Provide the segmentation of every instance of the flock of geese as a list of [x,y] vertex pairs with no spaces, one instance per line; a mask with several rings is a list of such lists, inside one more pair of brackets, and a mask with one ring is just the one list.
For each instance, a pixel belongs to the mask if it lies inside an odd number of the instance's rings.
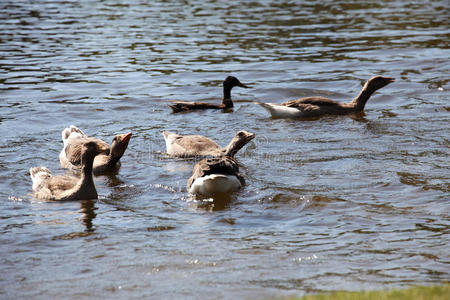
[[[93,176],[117,172],[121,165],[120,160],[128,146],[132,133],[114,135],[111,145],[97,138],[88,136],[80,129],[72,125],[62,131],[63,148],[59,156],[61,166],[72,171],[73,175],[53,175],[47,167],[34,167],[30,169],[30,176],[32,180],[34,196],[41,200],[80,200],[97,199],[98,195],[93,180]],[[238,163],[234,157],[237,152],[256,136],[252,133],[243,130],[238,132],[227,146],[223,148],[207,137],[198,135],[180,135],[167,131],[163,132],[167,154],[174,157],[204,157],[195,166],[187,184],[188,191],[192,194],[208,197],[224,193],[228,194],[238,190],[246,183],[239,171]],[[324,115],[343,115],[363,111],[366,103],[375,91],[394,81],[392,77],[374,76],[366,82],[358,96],[348,103],[340,103],[324,97],[315,96],[302,98],[285,102],[280,104],[255,102],[264,108],[275,118],[306,118]],[[236,86],[244,88],[249,88],[240,82],[236,77],[228,76],[223,83],[223,98],[221,104],[214,104],[199,102],[173,101],[168,105],[174,113],[185,112],[207,109],[228,109],[234,107],[231,98],[231,89]]]

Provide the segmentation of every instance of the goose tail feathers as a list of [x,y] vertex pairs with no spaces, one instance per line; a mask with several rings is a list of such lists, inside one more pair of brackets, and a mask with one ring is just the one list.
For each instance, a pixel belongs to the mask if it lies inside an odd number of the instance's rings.
[[62,139],[65,146],[70,138],[84,137],[88,137],[87,136],[82,130],[77,127],[73,125],[72,124],[69,128],[65,128],[62,132]]

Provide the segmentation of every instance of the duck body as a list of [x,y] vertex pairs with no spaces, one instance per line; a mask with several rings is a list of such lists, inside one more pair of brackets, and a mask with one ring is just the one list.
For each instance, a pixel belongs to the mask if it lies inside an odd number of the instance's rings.
[[192,175],[188,181],[187,188],[191,194],[209,197],[219,194],[230,193],[234,192],[240,189],[245,183],[243,176],[239,172],[239,168],[237,163],[233,158],[226,156],[222,157],[202,159],[194,168]]
[[113,139],[111,146],[102,140],[97,138],[89,137],[77,127],[71,125],[70,128],[67,128],[62,131],[62,137],[64,146],[59,156],[61,167],[77,171],[81,170],[81,149],[82,145],[88,142],[93,142],[97,144],[105,150],[100,154],[95,157],[93,165],[93,171],[94,175],[100,175],[112,172],[117,172],[121,165],[120,159],[124,153],[127,147],[132,134],[131,133],[116,135]]
[[234,107],[232,102],[223,103],[219,104],[215,104],[199,102],[177,101],[172,101],[172,103],[167,105],[172,109],[173,113],[183,112],[187,112],[196,110],[215,109],[225,109]]
[[224,148],[222,148],[214,141],[204,136],[198,135],[179,135],[168,131],[164,131],[163,134],[166,144],[167,153],[172,156],[179,157],[199,157],[214,156],[212,157],[227,155],[232,156],[246,144],[253,139],[255,135],[244,130],[240,130],[230,142],[228,146]]
[[36,167],[30,168],[30,175],[33,184],[32,187],[35,197],[41,200],[61,201],[70,200],[80,200],[97,199],[98,195],[95,187],[92,175],[92,169],[95,156],[107,150],[96,143],[91,141],[83,144],[81,151],[81,176],[78,178],[74,176],[62,175],[54,176],[48,168],[44,167]]
[[233,108],[233,103],[231,99],[231,89],[236,86],[244,88],[249,88],[240,82],[236,77],[232,76],[228,76],[223,82],[223,96],[221,104],[215,104],[200,102],[176,101],[172,101],[168,106],[172,109],[173,113],[195,111],[195,110],[216,109],[226,109]]
[[394,78],[379,76],[375,76],[368,80],[365,84],[359,95],[349,103],[342,103],[324,97],[316,96],[297,99],[289,101],[279,104],[254,102],[264,108],[275,118],[302,118],[315,117],[323,115],[342,115],[349,114],[364,110],[365,105],[373,93],[377,90],[394,81]]

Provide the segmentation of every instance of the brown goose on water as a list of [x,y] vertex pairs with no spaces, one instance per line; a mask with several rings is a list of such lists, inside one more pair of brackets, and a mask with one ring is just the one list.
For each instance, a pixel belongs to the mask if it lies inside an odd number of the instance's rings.
[[107,150],[107,148],[100,144],[93,141],[89,141],[81,145],[81,177],[68,176],[64,175],[54,176],[48,168],[44,167],[35,167],[30,169],[30,174],[33,184],[33,189],[35,197],[42,200],[53,200],[57,201],[70,200],[82,200],[97,199],[98,195],[93,181],[92,170],[95,156]]
[[196,135],[179,135],[165,130],[163,133],[166,144],[167,153],[172,156],[181,157],[189,157],[220,156],[228,156],[233,157],[238,151],[256,136],[252,133],[242,130],[237,132],[226,148],[222,148],[214,141],[204,136]]
[[226,194],[234,192],[240,189],[245,183],[243,176],[239,172],[239,167],[234,158],[227,156],[203,159],[195,165],[192,175],[188,181],[187,186],[188,191],[192,194],[210,197],[220,194]]
[[340,103],[327,98],[318,96],[308,97],[298,99],[289,101],[279,104],[255,102],[264,108],[270,113],[272,117],[279,118],[287,118],[314,117],[324,115],[343,115],[363,111],[366,104],[372,94],[377,90],[395,81],[392,77],[374,76],[366,82],[358,96],[349,103]]
[[105,151],[95,157],[93,165],[93,171],[94,175],[99,175],[107,173],[115,172],[120,168],[121,164],[120,159],[123,155],[127,147],[132,134],[131,132],[126,134],[119,134],[114,137],[110,146],[105,142],[97,138],[89,137],[82,131],[78,128],[72,125],[62,131],[62,136],[64,147],[60,153],[60,163],[62,167],[74,170],[80,170],[81,166],[81,148],[84,143],[91,141],[106,149]]
[[236,77],[232,76],[228,76],[223,82],[223,98],[221,104],[215,104],[200,102],[175,101],[171,101],[171,104],[167,105],[172,109],[173,113],[207,109],[225,109],[233,107],[233,103],[231,99],[231,89],[236,86],[244,88],[249,88],[249,87],[241,83]]

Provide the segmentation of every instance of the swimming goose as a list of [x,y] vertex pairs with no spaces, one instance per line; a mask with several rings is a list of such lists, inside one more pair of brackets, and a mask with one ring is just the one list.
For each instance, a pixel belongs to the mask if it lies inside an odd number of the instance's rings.
[[203,159],[195,165],[192,175],[188,181],[187,186],[188,191],[192,194],[210,197],[214,196],[218,194],[231,193],[240,189],[245,183],[243,176],[239,172],[239,168],[237,163],[232,157],[226,156],[220,157]]
[[274,118],[314,117],[327,114],[336,115],[341,115],[363,111],[366,103],[374,92],[390,83],[394,82],[394,78],[379,76],[374,76],[366,82],[358,96],[349,103],[340,103],[327,98],[318,96],[308,97],[298,99],[289,101],[279,104],[255,102],[267,110]]
[[222,148],[214,141],[204,136],[196,135],[189,135],[183,136],[165,130],[163,133],[166,144],[167,153],[172,156],[181,157],[191,157],[198,156],[196,157],[209,156],[228,156],[232,157],[245,145],[255,137],[255,134],[242,130],[237,132],[226,148]]
[[236,86],[244,88],[249,88],[249,87],[241,83],[236,77],[232,76],[228,76],[223,82],[223,98],[221,104],[213,104],[201,102],[174,101],[170,104],[167,105],[172,109],[173,113],[182,112],[205,109],[224,109],[233,107],[233,103],[231,99],[231,89]]
[[93,141],[90,141],[81,145],[81,176],[80,178],[64,175],[54,176],[48,168],[44,167],[35,167],[30,169],[30,174],[33,184],[32,188],[34,192],[35,197],[42,200],[54,200],[58,201],[69,200],[82,200],[97,199],[98,197],[96,189],[93,181],[92,170],[95,156],[107,150],[104,146]]
[[62,137],[64,145],[59,157],[61,166],[68,169],[77,170],[81,169],[81,146],[86,142],[91,141],[106,149],[104,152],[95,157],[93,165],[93,171],[94,175],[99,175],[111,172],[115,172],[120,168],[121,164],[120,159],[123,155],[127,147],[132,134],[131,133],[115,135],[110,146],[105,142],[97,138],[89,137],[82,131],[78,128],[72,125],[68,128],[67,128],[62,131]]

